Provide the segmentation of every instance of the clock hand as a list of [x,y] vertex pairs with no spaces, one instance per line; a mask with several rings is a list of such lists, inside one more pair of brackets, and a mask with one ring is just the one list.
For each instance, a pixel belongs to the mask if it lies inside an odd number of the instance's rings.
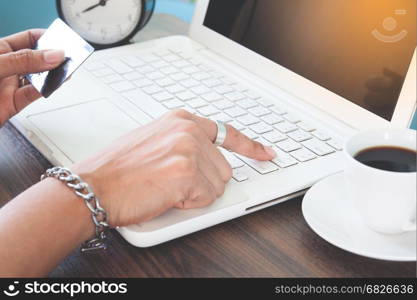
[[98,4],[91,6],[81,12],[84,13],[90,11],[96,8],[97,7],[101,6],[105,6],[108,0],[100,0]]

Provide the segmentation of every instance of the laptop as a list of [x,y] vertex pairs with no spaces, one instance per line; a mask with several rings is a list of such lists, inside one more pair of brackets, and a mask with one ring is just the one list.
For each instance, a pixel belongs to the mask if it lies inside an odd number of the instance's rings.
[[416,4],[414,0],[366,0],[362,1],[304,0],[236,0],[232,1],[212,0],[199,0],[188,36],[174,36],[96,52],[64,86],[48,99],[39,100],[13,118],[12,122],[42,154],[54,164],[68,167],[100,150],[118,137],[157,118],[172,109],[183,109],[211,119],[227,122],[251,138],[272,146],[277,152],[277,158],[269,162],[260,162],[220,149],[233,168],[233,178],[228,184],[224,195],[208,207],[186,210],[172,209],[148,222],[117,228],[120,234],[131,244],[138,247],[147,247],[159,244],[302,195],[310,187],[324,177],[343,171],[342,151],[345,140],[357,131],[377,127],[392,126],[405,128],[409,126],[416,106]]

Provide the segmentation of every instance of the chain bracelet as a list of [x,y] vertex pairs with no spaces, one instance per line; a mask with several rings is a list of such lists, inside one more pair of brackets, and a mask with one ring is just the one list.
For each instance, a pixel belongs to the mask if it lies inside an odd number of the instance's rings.
[[49,177],[55,178],[65,183],[69,188],[73,189],[76,195],[82,198],[92,214],[92,219],[95,225],[95,237],[91,240],[84,242],[81,248],[81,252],[86,252],[101,249],[105,250],[107,248],[105,240],[106,240],[106,231],[109,227],[107,219],[107,213],[100,205],[99,199],[97,198],[88,184],[82,181],[80,177],[74,174],[68,169],[61,167],[54,167],[47,170],[41,177],[41,181]]

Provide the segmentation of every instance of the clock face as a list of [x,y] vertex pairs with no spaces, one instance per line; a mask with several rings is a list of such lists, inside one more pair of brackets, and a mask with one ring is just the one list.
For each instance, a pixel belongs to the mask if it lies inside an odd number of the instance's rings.
[[142,0],[61,0],[61,8],[63,16],[68,24],[83,37],[92,43],[105,45],[120,42],[129,36],[137,27],[140,21],[142,10]]

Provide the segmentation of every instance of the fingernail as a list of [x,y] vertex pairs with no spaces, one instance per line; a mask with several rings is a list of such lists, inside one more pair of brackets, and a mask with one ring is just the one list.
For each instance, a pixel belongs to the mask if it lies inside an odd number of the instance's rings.
[[276,157],[276,153],[272,148],[268,146],[264,146],[265,151],[273,158]]
[[60,50],[48,50],[50,51],[46,51],[43,53],[44,61],[49,64],[55,64],[61,62],[65,59],[65,55],[64,51]]

